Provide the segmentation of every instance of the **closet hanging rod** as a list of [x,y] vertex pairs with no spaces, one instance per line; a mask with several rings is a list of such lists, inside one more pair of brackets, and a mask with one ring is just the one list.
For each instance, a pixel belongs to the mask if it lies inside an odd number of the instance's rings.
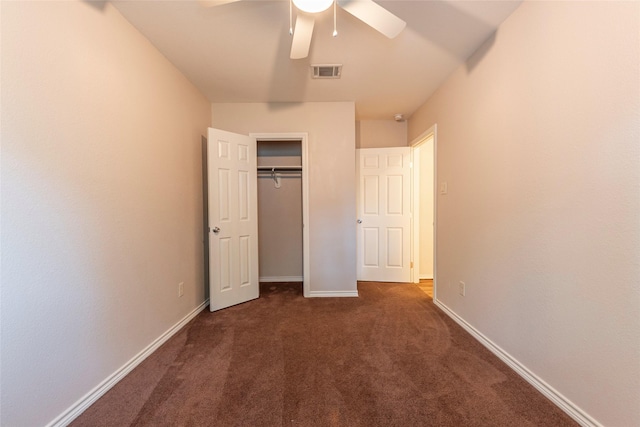
[[301,171],[302,171],[302,166],[259,166],[257,167],[258,171],[272,172]]

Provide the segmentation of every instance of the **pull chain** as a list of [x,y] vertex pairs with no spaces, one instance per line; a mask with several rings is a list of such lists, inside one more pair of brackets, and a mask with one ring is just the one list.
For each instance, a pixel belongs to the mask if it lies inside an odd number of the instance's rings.
[[338,35],[336,22],[337,22],[336,18],[337,12],[337,0],[334,0],[334,26],[333,37],[335,37]]
[[290,25],[289,34],[292,35],[293,35],[293,17],[292,19],[293,0],[290,0],[290,17],[289,15],[290,21]]

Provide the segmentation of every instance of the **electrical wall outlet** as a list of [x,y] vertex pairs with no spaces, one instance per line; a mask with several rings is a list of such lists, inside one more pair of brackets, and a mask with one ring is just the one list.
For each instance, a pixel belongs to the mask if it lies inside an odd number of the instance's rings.
[[460,281],[459,284],[459,293],[461,296],[465,296],[466,290],[466,284],[464,282]]
[[178,296],[181,297],[183,296],[184,292],[184,282],[180,282],[178,285]]

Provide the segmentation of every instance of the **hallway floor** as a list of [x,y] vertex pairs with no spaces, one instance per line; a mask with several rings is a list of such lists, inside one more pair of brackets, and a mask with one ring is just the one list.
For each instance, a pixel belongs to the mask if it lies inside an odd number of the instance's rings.
[[421,279],[418,284],[418,287],[432,299],[433,299],[433,279]]

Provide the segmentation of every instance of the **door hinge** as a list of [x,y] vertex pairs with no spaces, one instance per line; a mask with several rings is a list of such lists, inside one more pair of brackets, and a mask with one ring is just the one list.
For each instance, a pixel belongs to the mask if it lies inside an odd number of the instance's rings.
[[414,262],[410,262],[410,268],[414,268]]

